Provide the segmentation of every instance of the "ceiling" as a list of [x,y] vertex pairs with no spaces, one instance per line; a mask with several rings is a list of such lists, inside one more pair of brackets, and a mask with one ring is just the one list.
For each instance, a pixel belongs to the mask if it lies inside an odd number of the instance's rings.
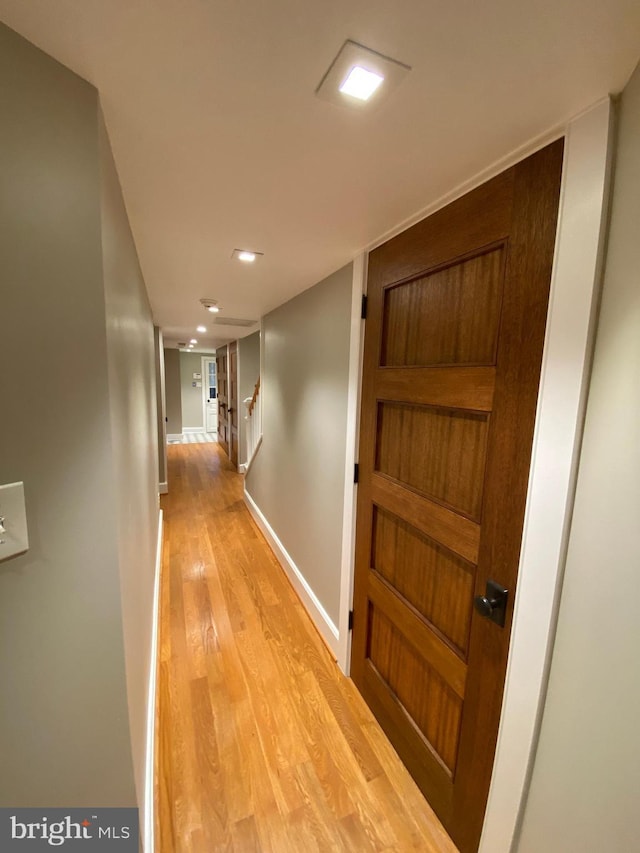
[[[190,338],[202,322],[211,332],[198,340],[204,349],[253,330],[219,326],[213,333],[198,299],[215,297],[222,308],[220,316],[256,319],[334,271],[395,226],[502,157],[607,95],[621,91],[640,56],[640,2],[630,0],[267,0],[0,0],[0,19],[99,88],[120,179],[155,318],[169,343]],[[412,72],[377,110],[351,111],[316,98],[314,91],[347,37],[411,66]],[[264,257],[251,266],[230,258],[234,248],[264,251]]]

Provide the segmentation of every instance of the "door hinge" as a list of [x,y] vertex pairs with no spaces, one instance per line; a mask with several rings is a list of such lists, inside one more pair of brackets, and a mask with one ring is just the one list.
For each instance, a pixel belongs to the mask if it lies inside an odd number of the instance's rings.
[[359,465],[357,462],[354,466],[354,484],[358,484],[359,480]]
[[367,315],[367,307],[368,299],[366,295],[362,295],[361,314],[361,319],[366,319]]
[[348,617],[348,630],[353,630],[354,616],[354,611],[350,609]]

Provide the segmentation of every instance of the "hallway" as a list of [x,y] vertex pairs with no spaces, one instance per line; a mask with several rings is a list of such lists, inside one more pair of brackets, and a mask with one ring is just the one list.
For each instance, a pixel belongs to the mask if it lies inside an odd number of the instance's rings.
[[293,853],[303,851],[433,851],[455,853],[454,847],[349,679],[341,674],[246,509],[242,497],[243,482],[217,444],[168,446],[170,493],[162,498],[165,528],[160,610],[160,665],[158,682],[156,849],[159,853],[211,853],[215,851]]

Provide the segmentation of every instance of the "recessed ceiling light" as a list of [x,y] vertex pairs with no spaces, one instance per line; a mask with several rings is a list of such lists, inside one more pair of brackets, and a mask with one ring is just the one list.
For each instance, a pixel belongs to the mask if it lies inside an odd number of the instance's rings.
[[372,105],[382,102],[401,81],[412,68],[407,65],[347,39],[316,90],[316,95],[320,98],[344,106],[371,109]]
[[203,325],[199,325],[196,330],[200,333],[206,333],[207,329]]
[[220,309],[217,305],[209,305],[208,307],[207,305],[207,310],[212,313],[218,313]]
[[188,346],[188,349],[193,349],[194,346],[191,342]]
[[254,262],[263,256],[263,253],[244,249],[234,249],[232,256],[234,258],[245,263],[252,263]]
[[198,343],[197,339],[192,339],[194,338],[190,339],[190,343],[193,345],[197,344]]
[[343,84],[339,87],[339,91],[345,94],[352,96],[361,100],[366,101],[370,98],[384,81],[384,77],[360,66],[356,65],[351,70]]

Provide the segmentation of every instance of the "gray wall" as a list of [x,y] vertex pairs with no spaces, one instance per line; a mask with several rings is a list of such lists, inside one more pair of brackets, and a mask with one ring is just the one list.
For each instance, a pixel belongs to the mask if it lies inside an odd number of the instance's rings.
[[167,419],[166,428],[167,433],[171,435],[178,435],[182,433],[182,411],[180,365],[180,352],[176,349],[164,349],[165,380],[165,392],[166,414]]
[[106,129],[100,113],[99,119],[102,189],[102,238],[111,430],[116,497],[116,509],[129,716],[135,777],[139,804],[144,798],[148,688],[150,669],[154,664],[151,659],[154,577],[158,527],[158,437],[155,344],[151,311],[126,211]]
[[29,553],[0,563],[0,804],[19,806],[133,806],[136,802],[128,715],[118,545],[117,487],[115,483],[102,265],[98,115],[96,90],[0,24],[0,102],[3,106],[0,139],[0,256],[2,260],[2,301],[0,313],[0,483],[24,480],[30,540]]
[[260,331],[238,340],[238,377],[239,399],[238,403],[239,413],[239,464],[245,464],[247,460],[246,435],[246,407],[243,403],[244,399],[253,396],[255,386],[260,374]]
[[640,440],[640,239],[640,69],[636,72],[622,95],[608,255],[572,527],[547,699],[518,853],[623,853],[638,849],[638,804],[640,800],[640,738],[638,732],[640,693],[638,586],[640,575]]
[[[193,387],[193,373],[202,373],[202,357],[215,357],[215,353],[209,353],[201,352],[195,353],[179,352],[180,370],[181,392],[182,428],[199,429],[204,430],[203,411],[203,387]],[[202,383],[206,381],[203,376]]]
[[338,624],[346,431],[352,268],[350,264],[263,318],[263,443],[247,476],[247,489],[333,621]]

